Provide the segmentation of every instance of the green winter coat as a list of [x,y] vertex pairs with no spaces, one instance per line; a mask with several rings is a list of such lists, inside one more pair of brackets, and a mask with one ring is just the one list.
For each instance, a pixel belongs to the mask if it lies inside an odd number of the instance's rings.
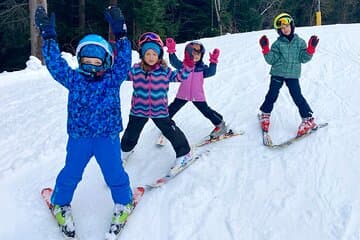
[[305,63],[311,60],[312,56],[311,54],[308,54],[306,50],[307,48],[306,42],[295,33],[293,38],[290,42],[285,36],[281,36],[272,44],[271,49],[269,53],[264,55],[265,60],[268,64],[272,65],[270,72],[271,76],[278,76],[286,78],[293,78],[297,79],[300,78],[301,72],[301,63]]

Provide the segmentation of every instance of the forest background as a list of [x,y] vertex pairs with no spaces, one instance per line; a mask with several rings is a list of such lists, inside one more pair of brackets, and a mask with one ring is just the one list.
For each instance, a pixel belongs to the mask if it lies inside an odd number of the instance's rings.
[[[315,25],[315,16],[320,0],[187,0],[131,0],[119,1],[81,0],[46,0],[48,12],[54,12],[56,16],[56,23],[57,37],[61,50],[74,54],[78,42],[85,34],[96,33],[106,37],[109,30],[108,26],[103,16],[103,12],[108,5],[115,2],[120,6],[126,19],[128,30],[128,37],[132,41],[134,50],[136,50],[136,39],[142,32],[151,31],[159,33],[162,38],[172,37],[179,43],[189,40],[215,36],[232,33],[246,32],[273,28],[273,17],[282,12],[287,12],[293,16],[296,26],[310,26]],[[31,53],[31,44],[30,37],[31,33],[30,6],[30,0],[1,0],[0,5],[0,72],[23,69]],[[360,0],[321,0],[320,7],[323,25],[360,22]]]

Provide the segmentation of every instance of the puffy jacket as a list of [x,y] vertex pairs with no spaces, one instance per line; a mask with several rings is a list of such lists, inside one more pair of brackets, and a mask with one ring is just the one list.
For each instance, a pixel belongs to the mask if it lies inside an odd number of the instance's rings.
[[[217,64],[212,63],[208,66],[201,61],[196,63],[195,68],[191,72],[189,76],[187,81],[182,82],[179,88],[176,96],[177,98],[189,101],[202,101],[200,102],[206,101],[204,89],[204,78],[210,77],[216,74],[216,70]],[[170,64],[177,69],[181,69],[183,64],[177,57],[176,54],[170,54],[169,56]]]
[[268,64],[272,65],[270,72],[271,76],[278,76],[286,78],[292,78],[296,79],[300,78],[301,72],[301,64],[310,61],[313,55],[306,53],[307,46],[305,41],[296,34],[295,33],[293,38],[290,42],[285,36],[279,36],[277,40],[272,44],[271,49],[269,53],[264,55],[265,60]]
[[135,64],[128,73],[128,80],[133,82],[133,90],[130,115],[141,117],[158,118],[168,117],[168,98],[167,94],[169,89],[169,83],[172,82],[183,81],[187,79],[191,70],[190,68],[183,68],[180,70],[173,71],[168,67],[157,65],[150,71],[144,71],[140,64]]
[[42,50],[46,65],[53,78],[69,90],[68,97],[68,114],[67,129],[69,136],[76,138],[83,137],[116,137],[122,130],[122,121],[120,107],[120,101],[119,92],[121,83],[126,79],[126,76],[131,66],[131,51],[130,42],[126,39],[119,40],[116,44],[118,55],[115,59],[115,62],[111,70],[108,71],[97,81],[81,73],[76,69],[71,69],[67,63],[62,57],[57,42],[51,39],[45,41]]

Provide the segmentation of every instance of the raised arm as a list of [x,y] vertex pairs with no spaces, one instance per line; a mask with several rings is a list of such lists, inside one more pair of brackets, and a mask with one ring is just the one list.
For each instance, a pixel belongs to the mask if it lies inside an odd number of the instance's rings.
[[129,40],[125,37],[118,40],[117,39],[116,46],[118,54],[116,58],[114,63],[113,70],[116,76],[116,79],[120,81],[121,82],[127,79],[127,75],[131,67],[132,58],[131,49],[131,44]]
[[172,82],[188,80],[187,79],[190,73],[193,69],[195,64],[193,59],[192,50],[192,46],[190,45],[188,45],[185,50],[185,55],[183,63],[182,64],[183,66],[184,67],[179,70],[171,71],[169,67],[168,69],[169,73],[168,74],[169,80]]
[[175,53],[176,51],[176,43],[173,38],[167,38],[166,41],[167,52],[169,53],[169,57],[170,63],[173,67],[179,70],[183,67],[183,66],[182,62],[178,59]]
[[311,60],[312,57],[315,52],[315,50],[319,41],[318,37],[316,35],[312,35],[314,36],[311,36],[308,42],[308,46],[307,47],[305,41],[301,41],[301,49],[300,58],[300,62],[305,63]]
[[220,50],[216,48],[216,50],[215,48],[211,54],[211,52],[209,53],[210,59],[209,58],[210,64],[208,68],[207,66],[204,70],[204,78],[210,77],[216,74],[216,70],[218,61],[218,58],[220,54]]
[[127,29],[124,17],[119,7],[115,6],[109,6],[106,10],[104,14],[105,18],[109,24],[114,35],[116,40],[116,44],[117,56],[114,63],[113,70],[115,74],[115,79],[120,83],[126,79],[129,70],[131,66],[132,57],[131,52],[131,46],[130,41],[126,38],[127,33]]
[[35,13],[35,25],[39,28],[41,36],[43,40],[43,44],[42,51],[46,66],[53,78],[64,86],[69,89],[71,86],[71,82],[74,78],[74,74],[77,72],[71,68],[66,61],[62,57],[58,45],[56,41],[55,20],[55,16],[53,12],[49,18],[45,10],[42,6],[38,6]]

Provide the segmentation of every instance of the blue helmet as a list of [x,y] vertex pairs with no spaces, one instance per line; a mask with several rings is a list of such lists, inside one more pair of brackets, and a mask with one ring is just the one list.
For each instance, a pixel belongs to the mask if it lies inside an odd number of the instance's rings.
[[81,58],[84,57],[97,58],[103,61],[102,66],[98,67],[94,66],[93,71],[105,71],[109,69],[113,66],[114,62],[114,53],[112,48],[108,41],[99,35],[95,34],[90,34],[81,39],[76,49],[76,56],[79,63],[80,68],[86,72],[88,72],[88,69],[82,69]]

